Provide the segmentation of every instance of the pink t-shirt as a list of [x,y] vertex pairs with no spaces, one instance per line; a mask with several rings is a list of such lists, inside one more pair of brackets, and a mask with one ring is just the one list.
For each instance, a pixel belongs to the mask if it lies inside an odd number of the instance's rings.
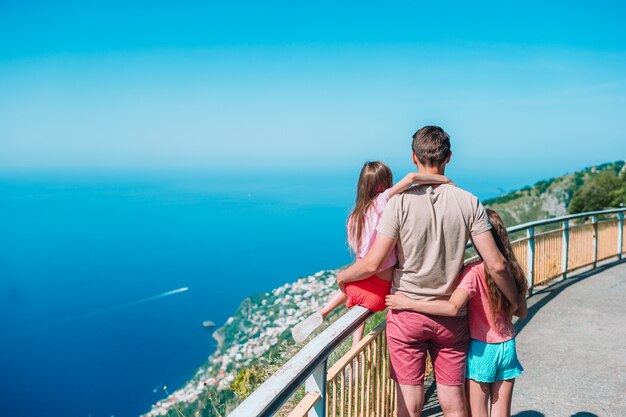
[[484,270],[482,262],[476,262],[468,265],[463,269],[462,274],[458,288],[467,292],[470,298],[468,302],[468,316],[470,337],[488,343],[500,343],[512,339],[515,334],[514,326],[510,320],[508,320],[503,310],[498,311],[496,315],[496,323],[494,323],[491,312],[489,303],[488,294]]
[[[357,259],[363,258],[369,251],[375,242],[377,234],[377,227],[383,212],[389,200],[389,191],[388,189],[378,195],[366,213],[363,228],[361,239],[361,244],[357,253]],[[385,270],[396,265],[397,261],[397,250],[394,248],[381,267],[381,270]]]

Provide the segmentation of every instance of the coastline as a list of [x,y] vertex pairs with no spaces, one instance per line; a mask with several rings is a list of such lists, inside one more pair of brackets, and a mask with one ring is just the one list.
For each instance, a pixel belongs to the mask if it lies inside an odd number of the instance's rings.
[[222,349],[224,341],[224,336],[221,332],[223,327],[220,327],[213,332],[211,336],[216,342],[216,349],[214,350],[218,350]]
[[322,307],[326,299],[337,290],[335,283],[337,274],[343,267],[332,270],[324,270],[283,285],[267,293],[257,295],[244,299],[233,315],[226,320],[225,324],[214,331],[211,336],[216,342],[216,348],[205,363],[198,368],[193,377],[182,386],[152,405],[151,409],[140,417],[153,417],[164,416],[174,408],[191,408],[198,403],[201,395],[206,395],[210,392],[219,393],[228,389],[241,369],[253,366],[267,355],[273,349],[285,343],[294,344],[289,333],[292,326],[313,312]]

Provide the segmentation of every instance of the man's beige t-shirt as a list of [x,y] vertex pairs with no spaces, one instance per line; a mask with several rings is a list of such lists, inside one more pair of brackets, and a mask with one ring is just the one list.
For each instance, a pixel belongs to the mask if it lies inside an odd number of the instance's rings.
[[491,229],[485,209],[476,197],[465,190],[449,185],[442,185],[435,187],[428,185],[413,186],[403,193],[391,198],[384,211],[377,229],[378,233],[397,240],[398,264],[394,274],[392,293],[399,291],[413,299],[419,300],[448,299],[458,284],[457,276],[463,265],[466,245],[470,237],[483,233]]

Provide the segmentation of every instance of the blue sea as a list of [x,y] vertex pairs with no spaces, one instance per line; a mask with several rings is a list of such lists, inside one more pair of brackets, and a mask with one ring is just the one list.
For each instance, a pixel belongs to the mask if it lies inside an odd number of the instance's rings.
[[[357,171],[321,173],[105,173],[0,173],[0,416],[135,417],[149,410],[151,404],[164,396],[163,385],[175,389],[192,376],[215,348],[210,331],[202,327],[202,321],[212,320],[220,327],[248,295],[264,292],[320,270],[339,267],[351,261],[346,244],[344,221],[354,200]],[[497,188],[480,183],[479,197],[491,197]]]

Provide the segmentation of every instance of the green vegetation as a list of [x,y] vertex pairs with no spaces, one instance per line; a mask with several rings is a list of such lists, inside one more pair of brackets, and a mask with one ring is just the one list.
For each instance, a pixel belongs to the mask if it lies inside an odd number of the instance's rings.
[[524,189],[515,191],[502,196],[497,197],[490,199],[485,200],[483,203],[485,205],[504,204],[508,202],[516,200],[528,194]]
[[570,213],[576,213],[599,210],[623,206],[626,204],[626,175],[618,176],[614,170],[607,170],[592,177],[579,189],[574,194],[569,209]]
[[546,191],[555,180],[555,178],[552,178],[548,180],[543,180],[536,183],[534,187],[536,191],[538,194],[542,194],[546,192]]
[[624,169],[624,160],[610,163],[606,163],[593,167],[589,167],[577,172],[537,182],[534,186],[527,186],[523,188],[495,198],[484,200],[484,205],[497,211],[501,216],[508,227],[540,219],[561,216],[566,214],[615,207],[625,203],[626,190],[623,185],[626,180],[626,175],[622,173]]
[[249,368],[242,369],[237,375],[235,379],[230,385],[230,389],[237,397],[242,399],[247,397],[253,392],[253,388],[260,384],[264,380],[268,378],[267,369],[256,365]]
[[[268,353],[262,357],[257,358],[254,364],[241,369],[227,388],[220,390],[215,387],[207,386],[205,391],[193,404],[179,404],[177,412],[171,411],[171,415],[190,417],[221,417],[225,416],[292,357],[297,353],[301,346],[294,343],[288,332],[284,332],[280,343],[272,347]],[[276,415],[283,417],[287,415],[298,403],[304,397],[304,390],[302,386],[282,408]],[[332,353],[329,359],[329,366],[344,355],[350,349],[353,338],[349,337]],[[249,314],[248,305],[252,300],[248,299],[239,308],[235,318],[227,328],[233,329],[237,323],[245,322],[245,314]],[[373,315],[366,323],[365,334],[372,330],[385,319],[385,312],[380,312]],[[319,330],[315,332],[313,336],[319,334],[345,313],[346,308],[341,308],[331,314]],[[234,340],[238,339],[234,334],[225,335],[225,339]]]

